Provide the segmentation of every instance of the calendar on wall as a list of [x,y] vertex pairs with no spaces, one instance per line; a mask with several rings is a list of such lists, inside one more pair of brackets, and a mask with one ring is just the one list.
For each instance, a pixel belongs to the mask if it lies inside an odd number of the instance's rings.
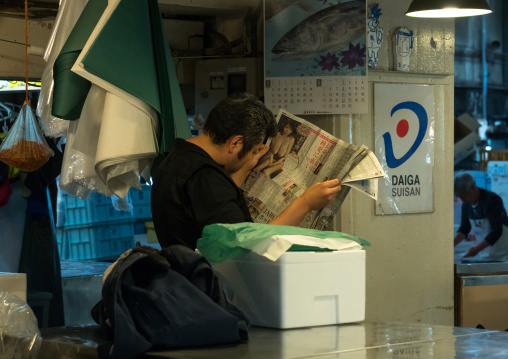
[[353,113],[359,114],[368,112],[367,89],[367,77],[349,76],[351,77],[327,77],[321,78],[317,77],[295,78],[287,77],[283,78],[279,77],[265,79],[265,102],[266,106],[276,113],[282,108],[294,114],[330,114]]
[[368,90],[366,48],[366,2],[357,0],[346,1],[340,0],[323,1],[307,0],[296,2],[287,2],[285,6],[276,0],[264,0],[265,21],[264,102],[276,115],[281,108],[296,115],[317,114],[361,114],[368,113]]

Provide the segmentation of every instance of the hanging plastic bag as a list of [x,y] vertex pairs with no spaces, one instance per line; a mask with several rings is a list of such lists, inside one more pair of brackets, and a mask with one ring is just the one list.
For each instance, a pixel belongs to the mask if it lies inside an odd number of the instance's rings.
[[0,147],[0,161],[26,172],[32,172],[42,167],[54,153],[48,145],[36,120],[30,106],[25,102],[15,122]]
[[123,198],[113,195],[111,198],[112,204],[115,210],[120,211],[125,211],[129,212],[133,210],[133,206],[130,202],[130,196],[127,196]]

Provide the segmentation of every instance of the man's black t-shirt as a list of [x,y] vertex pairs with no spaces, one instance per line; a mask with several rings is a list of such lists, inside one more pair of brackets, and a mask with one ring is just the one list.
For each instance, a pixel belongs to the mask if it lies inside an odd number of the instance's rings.
[[154,227],[158,240],[163,248],[175,244],[182,244],[192,249],[196,249],[196,242],[201,236],[205,225],[217,223],[230,223],[253,222],[242,191],[235,183],[223,167],[216,162],[200,147],[181,139],[177,139],[174,150],[167,156],[158,168],[151,194],[151,204]]

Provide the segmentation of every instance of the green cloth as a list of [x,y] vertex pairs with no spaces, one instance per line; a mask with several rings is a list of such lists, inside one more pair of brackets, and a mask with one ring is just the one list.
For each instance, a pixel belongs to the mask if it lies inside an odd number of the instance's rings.
[[[277,235],[297,235],[323,239],[345,239],[357,242],[363,247],[370,246],[369,242],[355,236],[340,232],[330,231],[325,231],[296,227],[244,222],[245,223],[227,224],[214,224],[205,226],[203,230],[202,237],[197,242],[197,249],[212,263],[219,263],[251,251],[245,247],[252,247],[270,237]],[[295,251],[302,251],[306,249],[308,251],[327,251],[323,248],[309,247],[298,245],[293,245],[290,250]]]
[[157,1],[121,0],[88,50],[82,61],[83,66],[86,71],[125,91],[152,106],[158,112],[162,129],[162,133],[159,145],[161,154],[168,152],[173,148],[175,137],[189,138],[191,134],[183,101],[168,43],[163,30],[163,26]]
[[71,69],[80,54],[90,35],[105,9],[107,5],[107,0],[89,0],[55,61],[53,67],[54,87],[53,92],[52,115],[58,118],[69,120],[76,120],[80,117],[82,109],[92,83],[72,72]]

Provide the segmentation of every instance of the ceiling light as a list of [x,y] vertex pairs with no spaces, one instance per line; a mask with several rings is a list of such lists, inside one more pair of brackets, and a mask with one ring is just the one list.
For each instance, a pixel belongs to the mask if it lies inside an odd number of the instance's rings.
[[486,0],[413,0],[408,9],[405,15],[412,17],[431,18],[439,18],[462,17],[488,14],[492,12]]

